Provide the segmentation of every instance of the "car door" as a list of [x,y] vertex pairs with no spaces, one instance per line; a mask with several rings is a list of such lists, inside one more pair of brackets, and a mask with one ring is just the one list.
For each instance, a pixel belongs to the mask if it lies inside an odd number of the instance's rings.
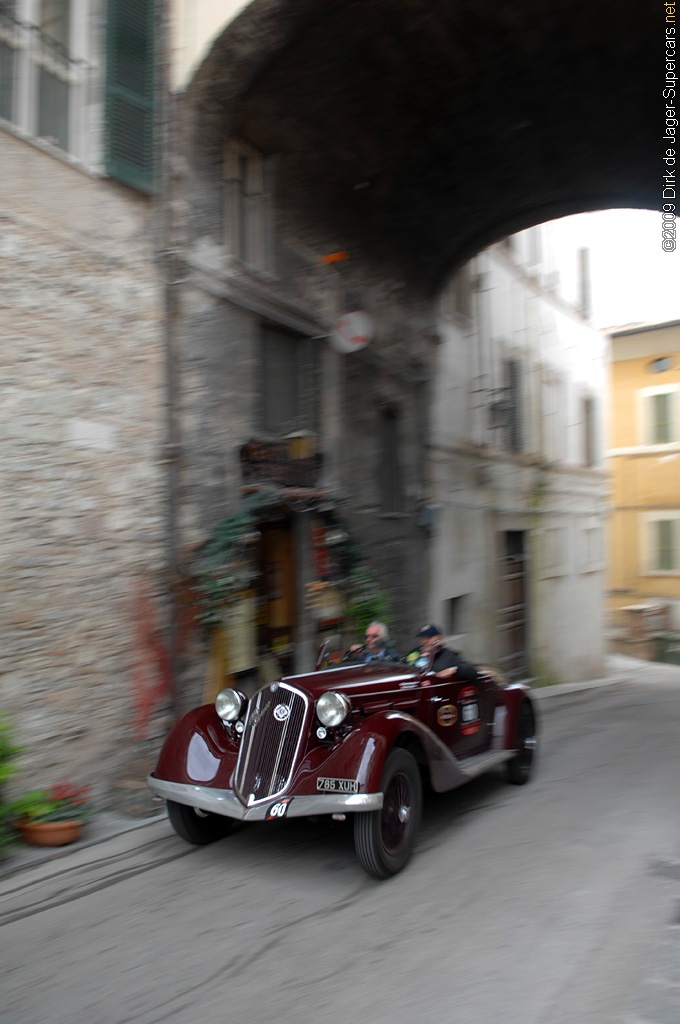
[[429,673],[423,681],[423,720],[456,757],[466,756],[479,752],[487,747],[489,742],[489,699],[482,681],[468,682],[454,679],[438,680],[434,674]]

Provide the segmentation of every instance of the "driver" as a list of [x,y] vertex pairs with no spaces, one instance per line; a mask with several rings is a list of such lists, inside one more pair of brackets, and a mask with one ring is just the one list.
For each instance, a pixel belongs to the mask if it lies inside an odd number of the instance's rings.
[[354,644],[349,649],[347,657],[354,661],[358,661],[368,663],[374,661],[398,661],[400,656],[396,650],[391,645],[389,641],[389,632],[387,627],[384,623],[376,621],[369,624],[365,629],[365,645]]
[[417,635],[422,653],[432,657],[430,669],[436,674],[437,678],[444,679],[455,676],[464,682],[474,682],[477,677],[477,671],[474,665],[464,659],[458,652],[444,646],[442,633],[438,626],[429,624],[421,628]]

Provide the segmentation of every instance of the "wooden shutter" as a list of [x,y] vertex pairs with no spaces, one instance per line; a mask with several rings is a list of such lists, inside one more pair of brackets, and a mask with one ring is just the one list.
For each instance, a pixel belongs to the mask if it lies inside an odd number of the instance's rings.
[[150,195],[154,187],[153,134],[154,48],[154,0],[108,0],[107,15],[106,144],[106,169],[109,176]]
[[675,522],[670,520],[661,520],[656,522],[656,563],[654,568],[660,571],[673,571],[675,568],[675,553],[674,546]]
[[653,399],[654,415],[654,421],[652,443],[662,444],[671,442],[673,438],[671,394],[667,392],[655,395]]

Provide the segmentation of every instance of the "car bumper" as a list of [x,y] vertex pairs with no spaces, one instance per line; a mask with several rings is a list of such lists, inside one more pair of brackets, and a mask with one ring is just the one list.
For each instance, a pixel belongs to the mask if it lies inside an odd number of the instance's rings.
[[[212,813],[245,822],[264,821],[271,807],[278,801],[275,797],[251,806],[244,806],[232,790],[221,790],[203,786],[171,782],[148,775],[146,784],[155,796]],[[360,794],[320,793],[316,794],[289,797],[281,796],[277,799],[289,799],[286,817],[304,817],[342,813],[370,812],[381,809],[383,804],[383,793]]]

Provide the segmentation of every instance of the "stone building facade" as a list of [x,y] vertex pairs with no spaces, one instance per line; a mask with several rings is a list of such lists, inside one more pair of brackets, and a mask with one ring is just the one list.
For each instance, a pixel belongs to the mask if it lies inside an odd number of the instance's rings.
[[3,385],[2,448],[3,480],[0,550],[3,584],[0,602],[3,705],[16,721],[29,785],[65,775],[93,781],[102,792],[129,759],[138,697],[134,685],[147,685],[145,661],[154,654],[140,626],[139,614],[157,615],[148,596],[165,589],[164,368],[161,293],[149,240],[149,200],[95,178],[7,132],[0,132],[0,151],[4,175],[1,252]]
[[[106,3],[14,1],[0,6],[0,155],[4,181],[0,203],[0,268],[2,356],[2,467],[0,557],[3,585],[0,597],[2,703],[22,745],[20,787],[42,786],[63,778],[92,784],[98,803],[110,799],[113,783],[127,773],[131,758],[152,729],[148,712],[152,691],[159,689],[163,662],[164,596],[167,591],[166,408],[163,292],[156,262],[157,237],[149,194],[151,165],[140,162],[130,178],[120,160],[118,121],[113,104],[113,68],[122,26],[109,21]],[[136,59],[144,64],[150,5],[139,4],[132,13],[141,20]]]
[[[483,252],[461,269],[441,295],[439,329],[441,342],[430,439],[430,495],[434,520],[430,553],[430,597],[432,616],[475,660],[490,660],[515,677],[535,676],[545,683],[587,679],[602,675],[604,652],[603,590],[606,561],[604,534],[608,504],[608,487],[604,464],[604,429],[608,348],[606,337],[591,326],[581,302],[589,293],[587,273],[577,294],[567,296],[559,283],[561,268],[552,255],[552,236],[560,227],[552,223],[529,229]],[[586,263],[582,250],[573,249],[573,263]]]
[[[430,93],[407,89],[411,125],[427,125],[425,178],[401,114],[389,117],[394,90],[374,90],[365,77],[375,65],[352,55],[369,37],[348,4],[330,4],[345,43],[337,49],[313,2],[157,5],[202,27],[189,55],[176,43],[158,51],[174,89],[173,108],[157,118],[165,163],[150,200],[150,47],[152,4],[17,2],[13,12],[57,14],[61,48],[22,68],[13,109],[0,111],[3,170],[3,351],[6,364],[1,548],[4,694],[25,748],[23,781],[39,784],[65,775],[94,782],[101,803],[154,745],[172,713],[211,695],[226,679],[250,680],[253,673],[307,668],[322,635],[352,629],[351,602],[382,610],[384,593],[395,642],[406,650],[422,622],[435,616],[479,658],[497,653],[496,542],[500,534],[529,536],[540,508],[599,516],[597,472],[560,453],[541,441],[540,402],[532,405],[532,447],[509,456],[478,433],[482,413],[476,392],[508,386],[493,374],[483,381],[473,364],[486,344],[509,360],[525,338],[548,340],[552,353],[544,362],[560,375],[560,347],[575,336],[546,328],[538,299],[532,306],[534,319],[493,331],[479,317],[511,318],[517,303],[499,254],[479,259],[502,297],[443,324],[435,302],[447,270],[491,240],[489,223],[446,184],[459,147],[452,135],[443,160],[441,128],[459,102],[448,87],[436,119]],[[357,309],[371,318],[370,343],[347,355],[333,347],[339,319]],[[61,115],[46,129],[52,107],[32,113],[19,83],[35,81],[51,95],[41,67],[63,84]],[[395,38],[373,54],[392,84],[408,65],[398,55],[416,40],[407,25],[393,25]],[[577,630],[580,578],[562,572],[554,611]],[[33,60],[3,23],[1,42],[14,62]],[[418,36],[416,68],[430,68],[428,33]],[[371,31],[382,40],[387,6],[375,4]],[[457,563],[468,517],[476,532]],[[345,585],[356,568],[365,573],[353,594]],[[226,21],[245,5],[254,20]],[[583,673],[585,665],[563,662],[563,674]],[[504,221],[512,231],[525,222],[511,211]],[[196,621],[207,607],[213,622],[207,631]],[[438,3],[433,18],[449,18],[448,5]],[[128,84],[138,85],[130,118]],[[584,606],[590,616],[596,599],[590,588]],[[298,70],[272,59],[281,50]],[[546,543],[561,544],[558,524]],[[551,649],[543,671],[563,652]],[[145,40],[127,53],[126,38]]]

